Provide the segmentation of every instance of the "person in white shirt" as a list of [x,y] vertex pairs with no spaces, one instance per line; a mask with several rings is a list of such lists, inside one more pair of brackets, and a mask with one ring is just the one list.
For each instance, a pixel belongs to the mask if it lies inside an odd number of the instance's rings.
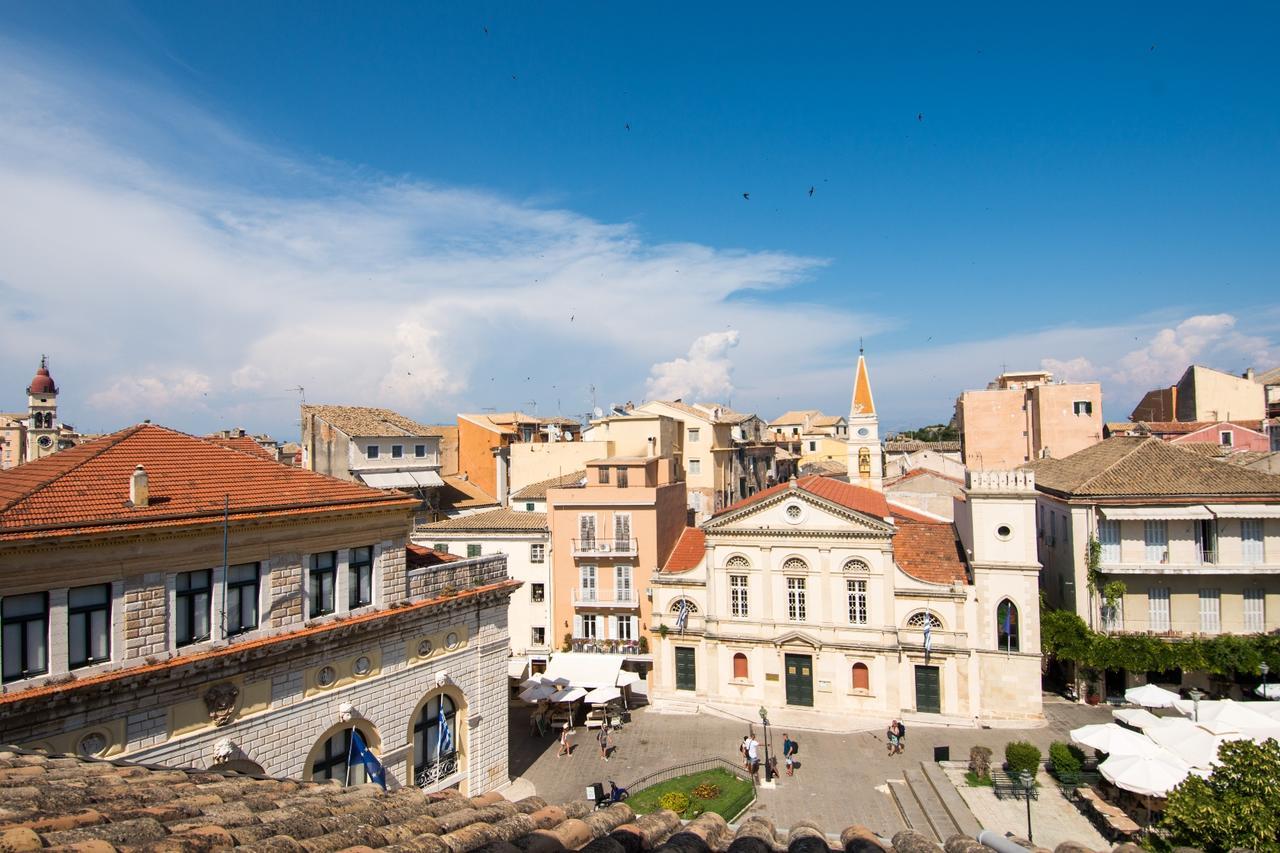
[[746,742],[747,757],[749,768],[754,779],[757,776],[759,765],[758,749],[759,745],[753,736],[749,736]]

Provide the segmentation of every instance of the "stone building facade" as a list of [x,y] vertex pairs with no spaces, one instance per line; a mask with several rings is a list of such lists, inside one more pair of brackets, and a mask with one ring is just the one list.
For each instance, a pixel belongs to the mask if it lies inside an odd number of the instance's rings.
[[351,731],[357,729],[386,768],[388,786],[457,787],[472,795],[506,785],[505,671],[508,599],[514,587],[501,556],[424,567],[405,559],[414,498],[342,482],[151,425],[140,425],[0,475],[0,598],[4,684],[0,710],[5,742],[63,752],[198,767],[239,769],[305,779],[364,779],[363,768],[347,766]]

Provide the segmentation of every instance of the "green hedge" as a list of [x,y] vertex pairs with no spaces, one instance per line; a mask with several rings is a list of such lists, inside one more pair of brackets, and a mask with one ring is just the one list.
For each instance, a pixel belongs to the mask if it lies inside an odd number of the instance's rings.
[[1252,674],[1259,671],[1259,664],[1265,661],[1273,671],[1280,671],[1280,635],[1221,635],[1205,638],[1167,639],[1141,634],[1107,635],[1090,630],[1075,612],[1044,608],[1041,614],[1041,645],[1044,652],[1064,661],[1071,661],[1097,670],[1124,669],[1132,671],[1163,671],[1176,668],[1231,677],[1238,673]]
[[1009,774],[1019,774],[1023,772],[1028,772],[1034,777],[1039,769],[1041,753],[1038,747],[1028,741],[1015,741],[1007,744],[1005,750],[1005,760]]
[[1083,768],[1084,756],[1082,751],[1073,745],[1058,741],[1051,744],[1049,754],[1055,775],[1060,776],[1064,774],[1076,774]]

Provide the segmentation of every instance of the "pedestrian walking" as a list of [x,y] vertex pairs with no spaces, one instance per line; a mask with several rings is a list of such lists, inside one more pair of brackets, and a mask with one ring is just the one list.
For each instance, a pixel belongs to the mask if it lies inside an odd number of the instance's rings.
[[895,721],[897,728],[897,753],[900,754],[905,750],[905,740],[906,732],[905,725],[900,719]]
[[610,735],[610,727],[606,721],[600,727],[597,736],[600,748],[600,754],[602,759],[607,762],[609,759]]
[[745,770],[750,771],[750,761],[748,754],[747,745],[750,739],[750,735],[745,735],[739,745],[740,758]]
[[783,748],[783,752],[787,776],[794,776],[794,757],[798,751],[798,743],[794,740],[790,738],[789,734],[784,733]]
[[892,719],[886,731],[887,751],[887,755],[892,756],[897,754],[898,748],[897,721]]
[[563,724],[559,740],[560,745],[557,757],[571,755],[570,740],[569,742],[570,732],[569,724],[567,722]]
[[759,746],[757,741],[752,736],[748,736],[745,744],[747,755],[747,761],[748,769],[754,781],[758,776],[759,763],[758,750]]

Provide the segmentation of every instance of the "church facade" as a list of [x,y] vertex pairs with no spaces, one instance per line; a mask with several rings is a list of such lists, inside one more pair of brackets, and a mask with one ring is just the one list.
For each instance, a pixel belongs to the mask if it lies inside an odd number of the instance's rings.
[[905,712],[984,722],[1042,720],[1034,478],[1027,472],[969,472],[954,522],[890,502],[882,492],[877,422],[865,360],[860,357],[850,422],[850,482],[814,476],[782,483],[717,513],[699,527],[687,529],[653,585],[656,671],[652,692],[656,702],[715,705],[754,718],[759,707],[884,718]]
[[43,458],[78,443],[79,435],[70,427],[59,422],[57,410],[58,388],[49,371],[47,357],[42,356],[40,364],[27,390],[28,405],[27,414],[0,414],[0,468],[10,468],[23,463]]

